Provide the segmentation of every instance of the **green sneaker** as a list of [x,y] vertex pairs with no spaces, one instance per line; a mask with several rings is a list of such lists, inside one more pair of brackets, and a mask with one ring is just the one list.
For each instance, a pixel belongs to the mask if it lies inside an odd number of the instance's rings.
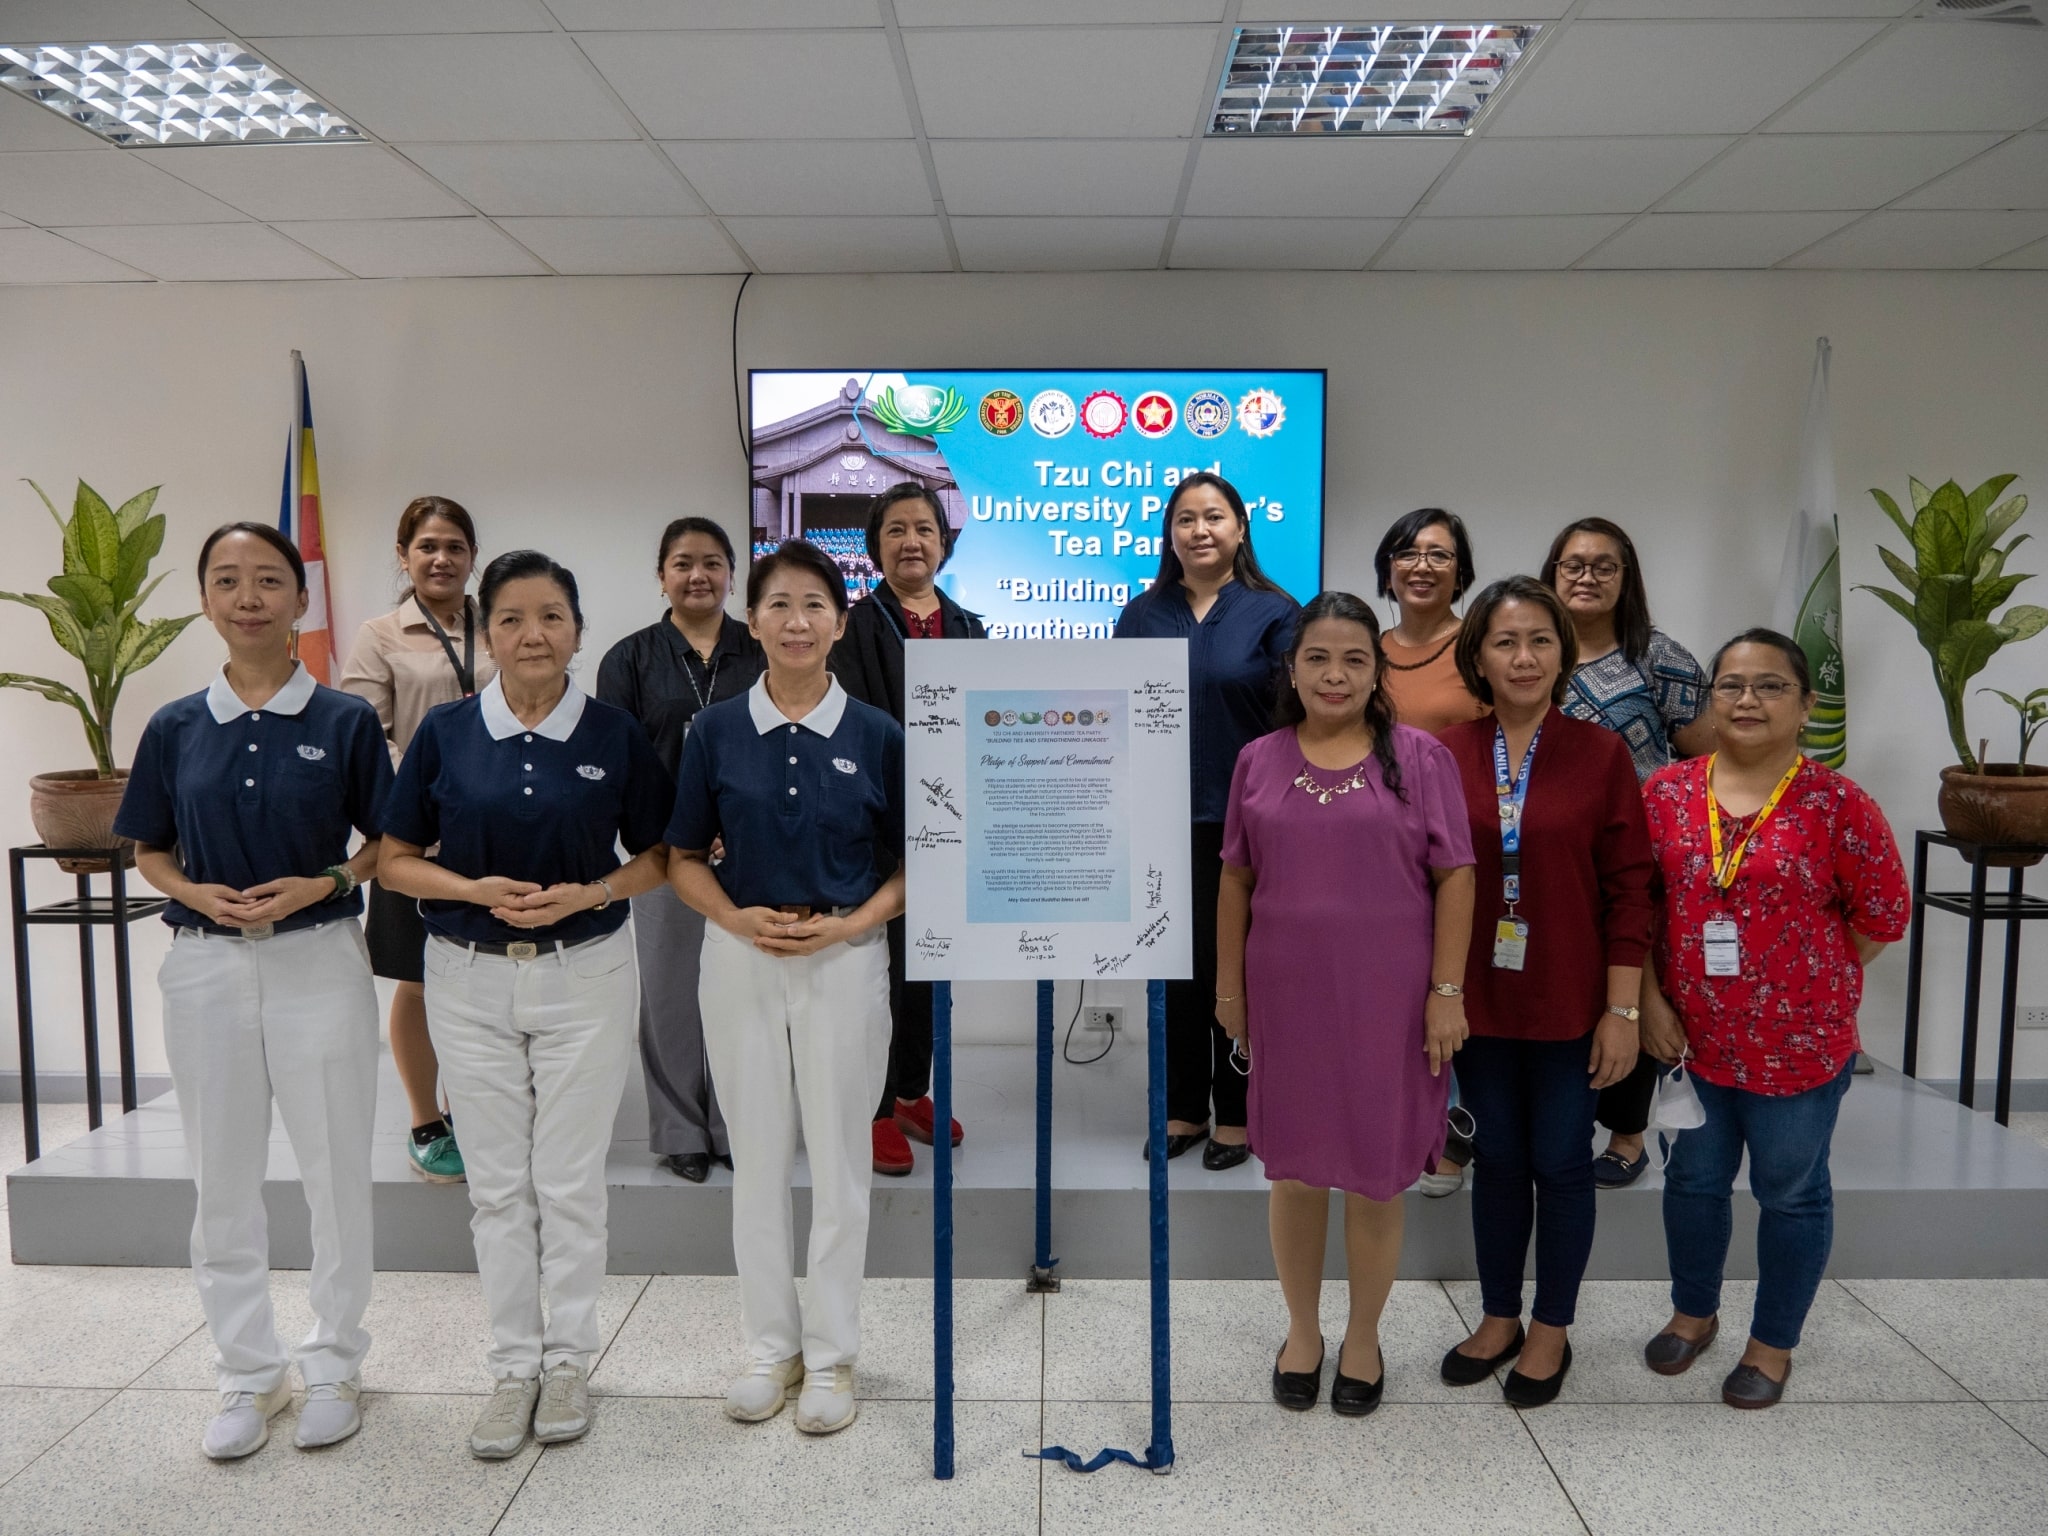
[[408,1136],[407,1146],[413,1173],[431,1183],[465,1183],[466,1174],[462,1156],[451,1127],[448,1133],[434,1138],[423,1145]]

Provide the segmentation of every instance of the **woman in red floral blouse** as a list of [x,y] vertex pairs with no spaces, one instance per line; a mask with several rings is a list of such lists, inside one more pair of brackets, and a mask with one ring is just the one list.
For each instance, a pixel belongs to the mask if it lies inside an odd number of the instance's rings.
[[1664,1215],[1675,1315],[1645,1349],[1651,1369],[1671,1376],[1686,1370],[1715,1337],[1723,1269],[1731,1230],[1731,1190],[1746,1147],[1758,1205],[1758,1289],[1748,1344],[1723,1386],[1723,1401],[1736,1408],[1765,1408],[1780,1400],[1803,1324],[1828,1260],[1834,1223],[1828,1148],[1859,1043],[1856,1021],[1865,965],[1907,931],[1910,897],[1892,832],[1872,799],[1849,779],[1801,756],[1798,739],[1813,700],[1806,657],[1794,641],[1772,631],[1753,628],[1723,646],[1709,670],[1719,750],[1712,756],[1675,763],[1650,778],[1643,793],[1662,889],[1654,978],[1645,973],[1643,1047],[1662,1061],[1687,1057],[1707,1122],[1680,1135],[1665,1174]]

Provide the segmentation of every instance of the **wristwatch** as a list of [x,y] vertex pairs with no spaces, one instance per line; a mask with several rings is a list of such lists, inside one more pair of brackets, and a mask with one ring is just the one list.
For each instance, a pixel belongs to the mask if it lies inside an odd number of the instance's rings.
[[1457,997],[1462,996],[1463,989],[1461,985],[1448,982],[1432,983],[1431,991],[1439,996],[1450,997]]
[[1632,1023],[1640,1022],[1640,1008],[1632,1006],[1626,1007],[1610,1004],[1606,1008],[1607,1013],[1620,1017]]

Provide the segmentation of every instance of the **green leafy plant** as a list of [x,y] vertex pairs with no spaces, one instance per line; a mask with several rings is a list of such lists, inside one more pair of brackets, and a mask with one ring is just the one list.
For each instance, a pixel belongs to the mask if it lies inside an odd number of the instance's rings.
[[74,708],[80,716],[101,779],[117,773],[111,749],[113,715],[126,679],[158,658],[199,614],[145,621],[138,612],[164,576],[149,580],[149,568],[165,538],[165,517],[152,512],[160,487],[150,487],[115,510],[81,479],[69,520],[60,514],[39,485],[29,480],[62,533],[63,572],[47,581],[50,594],[0,592],[0,598],[41,611],[57,643],[84,666],[86,693],[53,679],[11,672],[0,673],[0,686],[20,688]]
[[2048,686],[2033,690],[2022,699],[2000,689],[1984,688],[1978,692],[1993,694],[2007,703],[2018,714],[2019,736],[2018,765],[2024,769],[2033,737],[2048,723]]
[[2029,576],[2004,570],[2009,556],[2028,536],[2022,533],[2000,546],[1998,542],[2022,516],[2028,504],[2024,494],[1997,502],[2016,475],[1997,475],[1966,494],[1953,479],[1931,490],[1916,479],[1909,481],[1914,516],[1909,521],[1889,494],[1873,488],[1870,493],[1908,542],[1910,562],[1880,545],[1879,555],[1903,590],[1864,585],[1910,624],[1930,658],[1951,741],[1966,772],[1980,771],[1963,723],[1966,685],[2003,646],[2032,636],[2048,626],[2048,608],[2015,604],[1998,617],[1997,610]]

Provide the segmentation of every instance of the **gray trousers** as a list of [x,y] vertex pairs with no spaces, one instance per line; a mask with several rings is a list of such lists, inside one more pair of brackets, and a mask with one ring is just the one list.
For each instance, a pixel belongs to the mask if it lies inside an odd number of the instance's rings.
[[728,1155],[729,1142],[707,1062],[699,997],[699,964],[706,919],[685,905],[667,884],[631,900],[641,981],[639,1035],[648,1109],[649,1148],[656,1157],[691,1153]]

